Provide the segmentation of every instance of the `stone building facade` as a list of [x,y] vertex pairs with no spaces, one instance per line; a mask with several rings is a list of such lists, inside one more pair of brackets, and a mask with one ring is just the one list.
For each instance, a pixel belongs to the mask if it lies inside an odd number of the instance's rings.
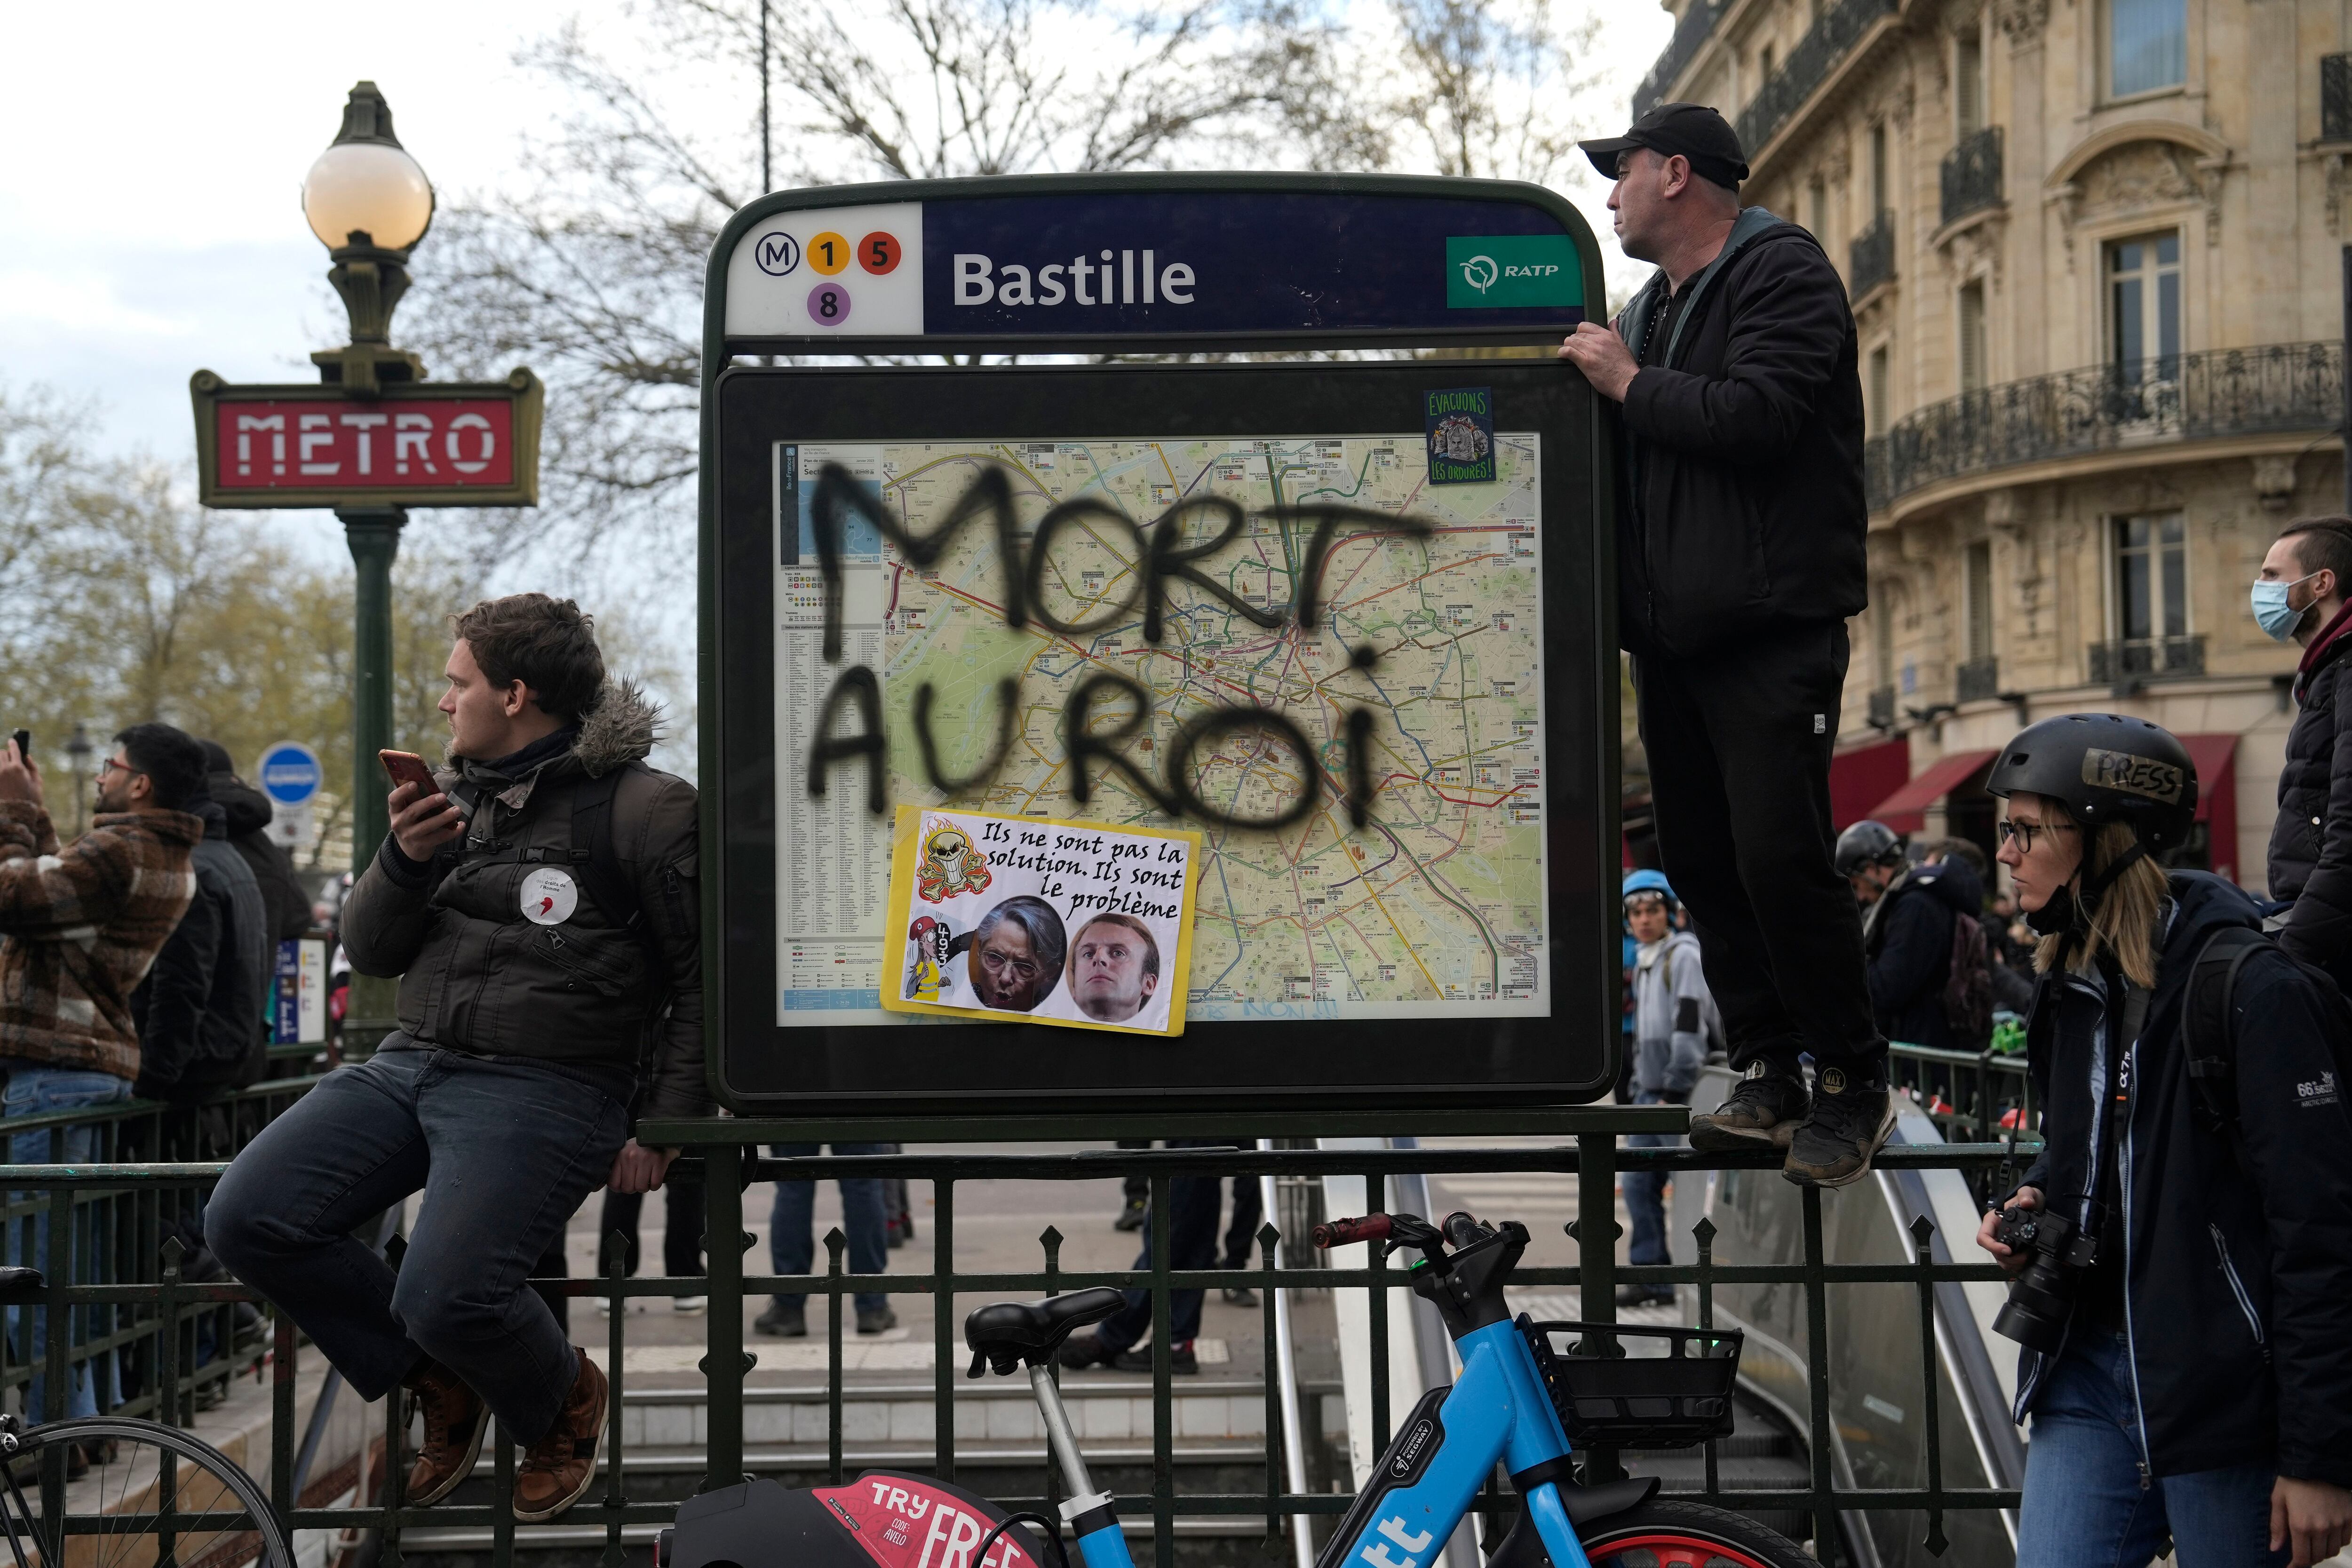
[[2191,739],[2208,808],[2191,858],[2260,889],[2297,649],[2269,642],[2249,616],[2245,592],[2271,540],[2291,517],[2343,510],[2344,248],[2352,236],[2352,5],[2341,0],[1674,0],[1677,30],[1635,99],[1712,102],[1734,120],[1752,165],[1744,196],[1811,227],[1845,275],[1858,325],[1869,425],[1871,608],[1855,622],[1837,787],[1842,821],[1877,813],[1906,830],[1958,831],[1991,846],[1993,805],[1980,789],[1990,753],[2025,721],[2094,708],[2145,715]]

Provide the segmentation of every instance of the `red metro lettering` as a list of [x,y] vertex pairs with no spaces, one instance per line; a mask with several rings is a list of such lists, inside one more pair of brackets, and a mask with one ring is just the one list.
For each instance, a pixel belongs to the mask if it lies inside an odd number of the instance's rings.
[[1154,249],[1133,250],[1102,248],[1097,254],[1081,251],[1066,262],[1058,259],[1034,266],[1014,262],[999,263],[984,253],[958,253],[953,256],[953,304],[965,307],[989,305],[1056,307],[1067,301],[1078,306],[1150,304],[1189,305],[1193,302],[1194,273],[1189,263],[1158,263]]

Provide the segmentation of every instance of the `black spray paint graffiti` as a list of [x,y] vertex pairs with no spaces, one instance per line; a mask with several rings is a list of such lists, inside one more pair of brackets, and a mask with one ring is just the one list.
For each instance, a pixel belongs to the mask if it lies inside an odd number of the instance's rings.
[[[910,531],[837,463],[823,467],[810,510],[824,594],[824,659],[836,665],[842,659],[842,552],[846,513],[861,518],[918,570],[935,565],[961,528],[984,518],[992,525],[1004,574],[1003,619],[1015,630],[1035,622],[1064,637],[1092,637],[1140,612],[1142,636],[1150,646],[1163,641],[1167,584],[1181,580],[1262,629],[1317,627],[1323,569],[1340,539],[1362,533],[1428,538],[1434,525],[1422,518],[1323,503],[1269,508],[1253,515],[1310,529],[1291,604],[1279,607],[1251,604],[1202,568],[1240,537],[1252,513],[1223,496],[1181,500],[1144,526],[1097,497],[1064,500],[1043,515],[1024,551],[1009,478],[1001,466],[986,466],[928,534]],[[1313,814],[1319,795],[1320,762],[1306,734],[1283,712],[1253,703],[1213,708],[1181,724],[1169,751],[1165,781],[1154,781],[1123,749],[1148,731],[1152,699],[1145,687],[1104,671],[1077,683],[1064,704],[1063,725],[1072,800],[1083,806],[1092,797],[1097,763],[1117,772],[1164,813],[1226,827],[1279,830]],[[823,703],[809,752],[806,787],[810,796],[824,796],[833,766],[863,760],[869,813],[887,810],[887,749],[878,679],[862,664],[843,671]],[[1135,545],[1136,578],[1125,599],[1084,621],[1065,621],[1045,608],[1044,588],[1055,537],[1064,528],[1093,521],[1129,531]],[[1201,799],[1193,784],[1195,760],[1203,748],[1254,731],[1289,754],[1304,788],[1269,817],[1239,818]],[[997,733],[990,755],[971,773],[951,777],[943,772],[931,721],[937,693],[929,681],[916,689],[913,718],[926,780],[951,799],[983,789],[1011,755],[1021,688],[1009,677],[997,684]],[[1342,796],[1353,826],[1370,820],[1372,710],[1356,708],[1345,713],[1347,786]],[[1094,729],[1097,699],[1107,695],[1128,700],[1132,710],[1106,731]],[[1200,515],[1221,520],[1216,535],[1203,542],[1182,543],[1187,521]],[[1351,667],[1369,670],[1378,659],[1376,650],[1361,646],[1351,655]],[[840,720],[856,714],[856,731],[835,733]]]

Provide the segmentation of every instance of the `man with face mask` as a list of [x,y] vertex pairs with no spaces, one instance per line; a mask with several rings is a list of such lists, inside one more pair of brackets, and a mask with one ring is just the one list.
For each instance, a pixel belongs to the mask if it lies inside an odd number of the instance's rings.
[[2271,896],[2291,903],[2276,939],[2294,955],[2324,969],[2352,992],[2352,665],[2346,588],[2352,580],[2352,518],[2336,516],[2292,521],[2270,548],[2252,591],[2252,611],[2265,631],[2281,642],[2292,637],[2305,648],[2292,688],[2299,710],[2286,743],[2267,867]]

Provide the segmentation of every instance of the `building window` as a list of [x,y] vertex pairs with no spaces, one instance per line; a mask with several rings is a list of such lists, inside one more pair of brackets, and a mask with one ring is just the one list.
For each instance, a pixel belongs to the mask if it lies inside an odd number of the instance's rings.
[[2180,240],[2177,231],[2110,243],[2106,248],[2112,360],[2122,378],[2134,383],[2145,378],[2170,381],[2176,374],[2181,337]]
[[1891,420],[1888,346],[1882,344],[1872,351],[1869,363],[1868,405],[1866,410],[1867,421],[1874,432],[1883,432]]
[[2186,79],[2187,39],[2187,0],[2106,0],[2108,15],[2107,35],[2110,96],[2120,98],[2181,85]]
[[1987,384],[1987,339],[1984,284],[1979,280],[1964,285],[1958,293],[1958,338],[1960,390],[1964,393],[1980,391]]
[[1774,47],[1768,43],[1759,49],[1758,57],[1758,79],[1759,91],[1771,76],[1774,68],[1775,59]]
[[2113,522],[2116,561],[2116,632],[2120,640],[2137,641],[2187,636],[2189,628],[2184,521],[2181,512],[2172,512],[2116,519]]
[[1957,139],[1964,140],[1982,129],[1987,121],[1982,47],[1979,37],[1969,35],[1957,39],[1954,78],[1954,96]]
[[1887,129],[1883,121],[1872,125],[1869,133],[1869,166],[1873,219],[1890,206],[1890,184],[1888,172]]
[[1817,176],[1810,184],[1808,195],[1809,205],[1809,227],[1817,238],[1825,238],[1829,232],[1828,195],[1826,183]]
[[1977,542],[1967,546],[1965,555],[1965,594],[1967,660],[1972,664],[1993,658],[1992,588],[1990,542]]

